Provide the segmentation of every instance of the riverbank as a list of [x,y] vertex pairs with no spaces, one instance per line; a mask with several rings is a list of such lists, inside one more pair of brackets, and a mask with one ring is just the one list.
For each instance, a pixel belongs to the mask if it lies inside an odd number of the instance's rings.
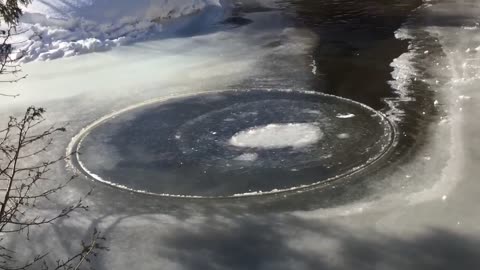
[[49,0],[45,1],[34,1],[25,9],[17,30],[19,34],[13,36],[16,52],[15,58],[19,58],[21,62],[28,62],[38,60],[50,60],[94,52],[107,51],[114,47],[130,44],[140,41],[162,38],[180,31],[187,31],[192,28],[198,28],[198,23],[209,24],[220,21],[224,18],[230,9],[231,3],[226,0],[187,0],[169,1],[165,0],[145,1],[112,1],[104,0],[92,1],[78,0],[74,1],[58,0]]

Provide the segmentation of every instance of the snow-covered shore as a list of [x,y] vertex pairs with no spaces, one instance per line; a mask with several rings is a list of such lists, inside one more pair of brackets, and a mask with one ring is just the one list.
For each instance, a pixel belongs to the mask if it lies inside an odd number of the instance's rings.
[[151,38],[158,36],[165,31],[164,23],[187,16],[199,15],[205,12],[210,12],[213,16],[212,20],[219,20],[227,6],[226,1],[222,0],[85,0],[35,0],[24,11],[18,31],[23,33],[14,38],[18,50],[23,56],[21,61],[26,62],[37,60],[48,60],[82,54],[90,52],[109,50],[113,47]]

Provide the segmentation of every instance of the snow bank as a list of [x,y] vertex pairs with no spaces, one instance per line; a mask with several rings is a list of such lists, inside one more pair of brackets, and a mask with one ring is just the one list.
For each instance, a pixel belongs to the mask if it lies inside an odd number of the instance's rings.
[[176,18],[197,13],[208,8],[219,10],[223,7],[222,0],[35,0],[25,10],[21,20],[20,31],[27,31],[16,38],[20,45],[16,48],[24,55],[22,61],[26,62],[34,60],[46,60],[76,55],[96,51],[104,51],[116,46],[150,38],[162,32],[162,22]]

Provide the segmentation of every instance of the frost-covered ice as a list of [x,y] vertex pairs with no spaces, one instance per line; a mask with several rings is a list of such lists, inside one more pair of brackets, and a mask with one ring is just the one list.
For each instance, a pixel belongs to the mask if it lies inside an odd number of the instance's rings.
[[234,146],[238,147],[272,149],[290,147],[299,148],[307,146],[315,143],[323,137],[323,133],[317,125],[309,123],[289,123],[287,124],[270,124],[265,126],[257,127],[242,131],[236,134],[230,139],[229,143]]
[[211,17],[206,16],[202,19],[202,23],[208,23],[208,19],[217,20],[226,4],[221,0],[138,0],[132,1],[124,0],[40,0],[34,1],[25,9],[18,32],[27,32],[15,37],[15,42],[19,42],[18,53],[25,56],[21,60],[25,62],[36,60],[48,60],[91,52],[108,50],[113,47],[157,36],[164,31],[163,23],[179,17],[195,14],[207,9],[211,11]]
[[[415,80],[415,77],[418,72],[413,65],[413,61],[416,56],[416,53],[411,43],[408,51],[397,57],[390,65],[394,69],[391,73],[393,79],[388,82],[398,96],[394,98],[386,98],[385,101],[389,108],[389,109],[386,113],[392,121],[400,121],[404,116],[405,112],[399,108],[398,104],[404,102],[408,102],[412,100],[409,88],[411,82]],[[407,40],[412,41],[413,37],[406,27],[402,27],[395,32],[395,37],[400,40]]]

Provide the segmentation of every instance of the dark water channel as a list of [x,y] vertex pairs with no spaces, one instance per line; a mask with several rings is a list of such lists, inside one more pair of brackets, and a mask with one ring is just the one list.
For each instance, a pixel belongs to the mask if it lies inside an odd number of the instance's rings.
[[[388,82],[393,79],[391,73],[393,69],[390,65],[394,59],[407,51],[408,42],[396,39],[394,32],[400,28],[414,9],[421,5],[422,1],[418,0],[394,0],[390,1],[376,0],[357,1],[353,0],[329,0],[325,1],[307,0],[279,0],[275,2],[282,12],[290,16],[295,27],[303,27],[313,31],[318,38],[318,42],[311,56],[312,60],[316,67],[316,75],[309,78],[309,87],[314,90],[355,100],[363,103],[375,109],[379,110],[385,107],[384,98],[396,96]],[[263,11],[264,9],[247,1],[237,1],[237,14],[244,14],[254,11]],[[286,71],[286,77],[293,74]],[[288,81],[288,77],[283,79]]]

